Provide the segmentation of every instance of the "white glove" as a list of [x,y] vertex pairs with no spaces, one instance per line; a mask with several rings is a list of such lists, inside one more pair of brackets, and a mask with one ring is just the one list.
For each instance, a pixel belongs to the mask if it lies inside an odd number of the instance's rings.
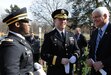
[[68,74],[69,74],[70,66],[69,62],[68,64],[64,65],[65,69],[65,73]]
[[75,63],[76,61],[76,57],[75,56],[71,56],[70,60],[69,58],[70,63]]
[[38,75],[46,75],[45,71],[42,69],[40,69],[36,71],[40,74]]
[[40,75],[46,75],[45,71],[43,69],[42,65],[38,63],[34,63],[34,66],[37,71],[39,74]]
[[37,63],[34,63],[34,67],[37,71],[38,70],[43,68],[41,64]]

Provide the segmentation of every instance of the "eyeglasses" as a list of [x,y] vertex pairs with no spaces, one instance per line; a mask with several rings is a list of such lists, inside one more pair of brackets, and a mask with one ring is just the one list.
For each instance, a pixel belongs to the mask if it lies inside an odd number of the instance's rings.
[[101,17],[101,15],[96,16],[92,17],[92,19],[97,19]]

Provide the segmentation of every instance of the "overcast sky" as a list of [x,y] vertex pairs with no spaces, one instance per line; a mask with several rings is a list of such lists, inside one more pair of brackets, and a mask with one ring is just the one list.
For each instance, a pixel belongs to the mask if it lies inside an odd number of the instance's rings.
[[32,4],[30,3],[34,0],[0,0],[0,12],[1,10],[0,14],[4,12],[4,9],[8,8],[9,9],[11,4],[14,5],[16,4],[17,5],[21,8],[23,7],[27,7]]
[[25,7],[29,5],[30,5],[30,3],[34,0],[0,0],[0,8],[9,8],[11,4],[14,5],[15,4],[19,6],[20,7]]
[[31,4],[33,0],[0,0],[0,15],[5,13],[4,9],[5,11],[5,9],[9,9],[11,4],[14,5],[16,5],[20,7],[20,8],[25,7],[29,7]]
[[[20,7],[20,8],[25,7],[27,7],[27,9],[30,5],[31,7],[31,5],[34,0],[0,0],[0,17],[1,15],[2,14],[7,13],[3,10],[8,9],[9,9],[11,4],[14,5],[16,5]],[[29,11],[28,13],[29,15],[27,16],[31,17],[32,20],[32,15]]]

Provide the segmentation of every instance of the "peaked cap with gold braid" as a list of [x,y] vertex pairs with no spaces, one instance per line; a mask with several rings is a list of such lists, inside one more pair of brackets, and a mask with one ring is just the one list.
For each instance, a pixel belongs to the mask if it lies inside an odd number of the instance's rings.
[[3,23],[7,23],[5,24],[10,25],[20,20],[27,21],[27,22],[31,19],[28,19],[27,12],[26,8],[25,7],[21,9],[16,11],[17,12],[14,12],[9,15],[5,18],[3,19]]
[[53,19],[58,18],[67,19],[68,18],[68,14],[69,14],[67,10],[63,9],[58,9],[54,11],[51,16],[52,16]]

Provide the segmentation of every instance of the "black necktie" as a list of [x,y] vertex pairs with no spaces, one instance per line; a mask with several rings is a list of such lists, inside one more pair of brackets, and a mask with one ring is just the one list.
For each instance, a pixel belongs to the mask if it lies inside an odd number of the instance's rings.
[[100,39],[102,38],[102,30],[101,28],[98,32]]
[[65,41],[65,37],[63,32],[61,32],[61,37],[63,40],[64,41]]

